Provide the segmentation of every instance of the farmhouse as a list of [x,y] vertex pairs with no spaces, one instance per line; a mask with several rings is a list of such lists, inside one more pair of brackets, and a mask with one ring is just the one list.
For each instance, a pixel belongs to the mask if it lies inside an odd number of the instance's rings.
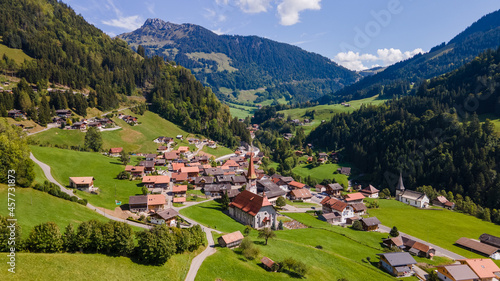
[[371,217],[367,218],[364,218],[360,220],[362,224],[364,232],[365,231],[374,231],[378,230],[379,224],[381,224],[381,222],[375,217]]
[[455,203],[449,201],[443,196],[439,196],[437,197],[432,202],[432,203],[434,206],[438,206],[449,209],[453,209],[455,205]]
[[414,274],[413,265],[417,263],[414,258],[409,254],[405,252],[390,252],[392,253],[377,254],[380,255],[380,265],[387,271],[393,275],[397,277],[406,277],[410,276]]
[[468,238],[462,237],[455,242],[456,244],[469,250],[477,253],[482,254],[496,260],[500,260],[500,249],[496,247],[483,243],[473,240]]
[[70,177],[69,179],[69,183],[70,187],[80,190],[88,192],[96,191],[98,189],[94,187],[94,178],[92,177]]
[[311,200],[310,199],[312,198],[312,194],[311,193],[308,189],[303,188],[301,189],[295,189],[290,192],[290,199],[293,200],[302,200],[306,202]]
[[383,240],[383,244],[387,247],[389,248],[396,247],[401,248],[399,249],[404,249],[405,247],[402,240],[401,236],[397,236],[399,237],[391,237]]
[[170,182],[170,177],[168,176],[161,175],[159,176],[147,176],[143,177],[142,182],[146,188],[158,188],[167,189]]
[[110,148],[109,153],[110,156],[118,157],[123,150],[122,146],[117,148]]
[[403,246],[404,244],[404,249],[410,253],[411,254],[421,257],[432,258],[435,254],[435,249],[423,243],[415,241],[407,237],[403,236],[402,235]]
[[362,194],[369,198],[378,198],[379,196],[379,190],[374,187],[371,185],[369,185],[369,186],[359,191],[362,193]]
[[361,216],[366,214],[367,208],[365,204],[363,203],[352,203],[354,204],[350,204],[354,211],[354,214],[357,216]]
[[69,118],[70,118],[72,113],[71,112],[70,110],[63,109],[61,110],[56,110],[55,112],[58,117]]
[[462,264],[453,264],[449,265],[437,267],[437,275],[440,280],[463,281],[468,281],[477,280],[478,276],[474,272],[468,265]]
[[483,233],[479,238],[481,242],[495,247],[500,248],[500,238],[489,234]]
[[351,172],[351,168],[349,167],[340,167],[342,168],[338,168],[337,171],[342,174],[345,175],[349,176]]
[[498,280],[500,275],[500,268],[490,259],[467,259],[458,261],[462,264],[468,265],[472,270],[478,276],[480,281],[486,280],[490,281]]
[[[329,197],[325,197],[321,202],[323,214],[323,216],[327,221],[331,219],[333,223],[346,223],[346,219],[349,218],[354,217],[354,211],[352,207],[346,203],[334,198]],[[325,218],[325,214],[332,213],[336,216],[334,218],[333,215],[329,215]]]
[[139,177],[143,177],[144,175],[144,167],[142,166],[136,166],[126,165],[125,170],[127,172],[134,178]]
[[25,114],[20,110],[17,110],[16,109],[8,111],[8,117],[16,119],[14,118],[25,118]]
[[152,160],[149,160],[145,161],[141,161],[138,165],[144,167],[144,172],[146,173],[150,173],[154,171],[155,171],[155,162]]
[[172,189],[173,198],[173,202],[176,203],[181,203],[186,201],[186,199],[187,185],[174,185]]
[[199,168],[197,167],[181,167],[180,172],[188,174],[188,177],[193,179],[198,176],[199,172]]
[[180,173],[171,173],[172,181],[176,183],[181,183],[188,180],[188,174],[186,173],[182,173],[178,172]]
[[177,220],[177,216],[179,216],[179,213],[173,209],[169,208],[158,212],[151,215],[151,223],[161,225],[161,224],[165,224],[168,226],[172,227],[176,226]]
[[158,211],[163,209],[166,202],[165,196],[161,194],[148,194],[150,195],[129,196],[129,208],[131,212],[139,212],[154,211]]
[[244,189],[240,194],[239,193],[229,205],[229,214],[231,217],[245,225],[249,225],[254,228],[258,229],[266,227],[277,226],[277,214],[274,208],[265,195],[263,197]]
[[240,231],[235,231],[237,232],[230,233],[222,236],[218,238],[218,242],[221,247],[234,248],[239,246],[244,238],[244,237]]
[[334,184],[329,184],[325,186],[326,190],[324,191],[332,196],[336,197],[340,197],[341,195],[341,191],[343,191],[343,187],[340,184],[336,183],[332,183]]

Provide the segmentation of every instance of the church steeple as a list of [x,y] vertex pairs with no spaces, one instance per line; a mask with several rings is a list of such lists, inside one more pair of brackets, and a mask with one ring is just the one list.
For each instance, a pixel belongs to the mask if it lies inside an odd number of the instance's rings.
[[402,191],[406,190],[405,189],[403,182],[402,176],[402,172],[400,172],[400,175],[397,186],[396,185],[396,190]]
[[250,161],[248,170],[247,175],[247,184],[246,189],[253,193],[257,194],[257,189],[256,184],[257,174],[256,174],[254,165],[253,160],[253,153],[254,155],[253,149],[253,145],[251,148]]

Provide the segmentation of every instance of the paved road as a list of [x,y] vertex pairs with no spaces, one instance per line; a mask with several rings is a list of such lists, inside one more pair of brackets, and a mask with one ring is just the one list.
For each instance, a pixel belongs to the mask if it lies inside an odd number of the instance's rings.
[[[42,162],[35,158],[33,154],[30,151],[30,158],[37,164],[41,167],[47,179],[51,182],[55,184],[60,187],[61,190],[71,196],[75,196],[81,199],[81,198],[75,195],[72,191],[73,190],[69,190],[60,184],[55,180],[51,174],[51,168],[46,164]],[[117,221],[124,222],[130,225],[138,227],[148,229],[152,227],[146,225],[137,223],[132,221],[124,220],[120,218],[115,217],[103,211],[88,203],[86,207],[92,210],[93,210],[109,219]]]
[[[435,245],[423,240],[410,235],[406,234],[402,232],[399,232],[400,234],[410,238],[418,242],[420,242],[428,245],[432,247],[436,250],[436,256],[442,256],[447,257],[454,260],[464,259],[466,258],[462,256],[450,251]],[[383,225],[379,225],[379,229],[383,232],[385,232],[389,233],[391,229],[391,228],[388,227]]]
[[[198,271],[202,264],[205,259],[216,252],[215,245],[212,234],[212,230],[218,233],[222,232],[209,228],[200,225],[206,234],[208,243],[207,248],[193,259],[187,275],[184,281],[194,281]],[[182,215],[180,215],[183,219],[187,221],[193,225],[199,224],[199,223]]]

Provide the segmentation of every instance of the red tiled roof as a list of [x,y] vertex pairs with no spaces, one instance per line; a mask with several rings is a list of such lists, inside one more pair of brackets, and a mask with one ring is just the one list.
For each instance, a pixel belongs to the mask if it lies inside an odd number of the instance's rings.
[[184,197],[174,197],[173,200],[174,203],[177,203],[186,202],[186,198]]
[[303,188],[305,185],[305,184],[298,182],[294,181],[290,181],[292,182],[288,183],[288,185],[299,188]]
[[345,199],[347,202],[352,201],[363,199],[366,197],[361,193],[357,192],[357,193],[346,194]]
[[275,262],[267,257],[263,257],[261,260],[261,261],[266,267],[271,268],[274,264]]
[[172,192],[186,192],[187,190],[187,185],[174,185],[173,188]]
[[178,158],[178,154],[174,151],[170,151],[172,152],[168,152],[164,153],[164,158],[167,160],[174,160]]
[[147,176],[143,177],[142,182],[143,183],[150,183],[161,184],[168,183],[170,182],[170,178],[169,176],[165,176],[161,175],[162,176]]
[[224,166],[235,167],[239,167],[239,164],[235,163],[237,162],[233,160],[228,160],[222,165]]
[[227,245],[228,244],[238,241],[244,239],[244,237],[240,231],[238,231],[224,235],[221,237]]
[[149,194],[151,195],[147,195],[148,201],[148,206],[153,205],[164,205],[166,202],[165,196],[161,194]]
[[184,166],[185,168],[185,164],[183,163],[172,163],[172,170],[174,171],[178,171],[182,169]]
[[311,198],[312,196],[309,190],[307,189],[294,189],[296,190],[292,190],[291,192],[295,198]]
[[186,173],[172,173],[172,179],[174,179],[176,181],[184,181],[188,179],[188,174]]
[[197,167],[183,167],[179,170],[183,173],[199,173],[199,168]]
[[234,198],[233,202],[229,204],[231,207],[235,207],[253,216],[257,214],[262,207],[267,206],[272,206],[272,204],[268,201],[267,197],[263,197],[253,193],[247,190],[244,190]]
[[329,197],[325,197],[321,202],[322,205],[325,205],[334,210],[341,212],[348,206],[348,204],[337,199]]
[[111,154],[120,153],[124,150],[123,149],[122,147],[117,147],[119,148],[110,148],[110,152]]

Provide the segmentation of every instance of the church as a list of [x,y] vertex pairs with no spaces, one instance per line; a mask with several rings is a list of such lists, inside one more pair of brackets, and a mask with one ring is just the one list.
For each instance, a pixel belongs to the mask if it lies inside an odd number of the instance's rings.
[[256,182],[257,178],[253,162],[253,155],[251,155],[249,167],[247,175],[247,182],[246,189],[236,196],[230,204],[228,210],[231,217],[245,225],[249,225],[255,229],[259,229],[269,227],[277,228],[277,212],[269,201],[265,194],[265,193],[261,196],[257,194]]
[[396,200],[415,207],[422,208],[427,208],[429,204],[429,199],[426,195],[426,194],[419,192],[410,190],[406,190],[403,184],[402,175],[401,173],[399,179],[396,189]]

